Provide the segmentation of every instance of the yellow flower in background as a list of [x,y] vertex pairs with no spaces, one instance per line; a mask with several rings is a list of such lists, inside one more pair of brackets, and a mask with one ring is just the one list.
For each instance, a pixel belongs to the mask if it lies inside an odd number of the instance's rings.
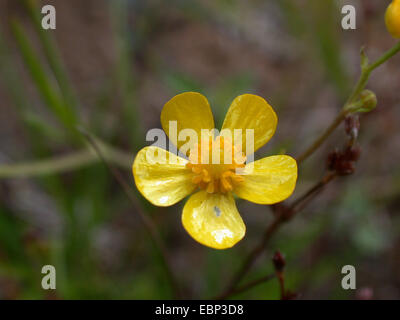
[[[200,142],[189,145],[188,159],[180,157],[161,148],[153,146],[146,147],[139,151],[133,163],[133,174],[137,188],[146,199],[156,206],[171,206],[196,191],[184,205],[182,219],[183,226],[192,237],[203,245],[218,249],[230,248],[244,237],[246,228],[235,204],[234,196],[259,204],[272,204],[280,202],[289,197],[294,190],[297,178],[297,163],[292,157],[285,155],[269,156],[251,163],[244,164],[244,160],[250,153],[246,151],[246,129],[254,130],[254,152],[268,142],[276,131],[277,117],[271,106],[260,96],[245,94],[234,99],[227,113],[221,131],[221,135],[215,138],[203,137]],[[182,129],[191,128],[201,137],[201,129],[214,129],[214,120],[209,103],[203,95],[193,92],[187,92],[176,96],[166,103],[161,113],[161,123],[165,132],[169,134],[169,126],[175,120],[177,124],[177,132],[169,135],[171,141],[176,141],[179,150],[184,143],[176,139]],[[223,135],[224,129],[233,132],[234,129],[242,129],[242,146],[234,145],[231,139]],[[215,164],[211,161],[204,161],[205,157],[200,156],[205,149],[210,156],[216,152],[221,154],[221,163]],[[160,164],[154,158],[162,156],[171,161]],[[230,150],[231,160],[225,163],[224,150]],[[237,174],[237,169],[241,169],[243,174]]]
[[385,19],[387,29],[391,35],[395,38],[399,38],[400,40],[400,0],[393,0],[386,10]]

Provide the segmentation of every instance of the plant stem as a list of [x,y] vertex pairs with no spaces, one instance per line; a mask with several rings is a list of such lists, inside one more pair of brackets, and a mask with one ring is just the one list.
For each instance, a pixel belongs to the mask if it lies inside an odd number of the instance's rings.
[[20,23],[16,20],[11,20],[11,28],[20,50],[22,56],[25,63],[36,86],[48,108],[51,110],[58,119],[65,127],[70,132],[77,138],[76,130],[74,131],[77,121],[77,116],[66,104],[63,98],[59,94],[52,84],[50,79],[41,63],[39,58],[35,52],[25,32]]
[[341,111],[329,126],[315,141],[310,147],[299,156],[296,159],[299,164],[303,161],[316,151],[332,133],[342,122],[349,113],[349,112],[342,109]]
[[400,51],[400,40],[398,43],[385,53],[373,63],[369,65],[370,72],[371,71],[375,69],[388,60],[395,55]]
[[[79,169],[89,165],[91,165],[100,161],[100,159],[92,149],[86,149],[69,154],[39,161],[14,164],[0,164],[0,179],[5,178],[26,178],[67,172]],[[133,154],[132,156],[102,143],[101,146],[102,152],[107,160],[111,163],[125,169],[130,169],[133,158]]]
[[290,207],[296,212],[301,211],[309,201],[313,199],[313,197],[319,193],[325,186],[335,178],[338,176],[335,172],[328,172],[323,178],[305,193],[300,197],[292,203]]
[[314,153],[325,141],[337,127],[338,127],[348,114],[350,114],[349,106],[357,100],[360,94],[367,84],[370,76],[373,71],[400,51],[400,42],[399,42],[379,58],[374,62],[370,64],[363,65],[361,69],[361,74],[348,99],[342,108],[338,115],[332,122],[326,130],[313,142],[309,148],[308,148],[296,158],[297,162],[300,163],[302,162]]
[[251,268],[256,260],[264,250],[265,247],[269,240],[275,232],[280,226],[282,222],[281,216],[277,216],[271,224],[267,228],[260,243],[251,251],[245,259],[240,268],[234,275],[232,279],[224,292],[219,296],[222,297],[229,296],[233,292],[234,292],[236,287],[242,279],[248,272]]
[[303,209],[305,205],[309,202],[310,197],[318,193],[330,182],[331,182],[336,175],[330,172],[328,172],[321,180],[303,195],[298,198],[298,200],[294,201],[292,205],[286,208],[276,216],[272,222],[265,231],[262,239],[258,245],[251,251],[245,259],[240,268],[234,275],[226,289],[219,297],[225,297],[236,291],[237,286],[243,278],[250,270],[258,258],[264,251],[266,246],[271,238],[280,228],[283,224],[293,218],[293,216]]
[[275,273],[273,273],[255,280],[251,281],[240,287],[232,290],[229,292],[225,292],[224,294],[214,298],[216,300],[224,300],[230,297],[241,293],[253,288],[253,287],[258,286],[258,285],[269,281],[275,278],[276,277]]
[[282,272],[278,272],[277,275],[279,283],[280,289],[280,294],[281,300],[284,300],[285,298],[285,282],[284,273]]
[[43,49],[44,53],[57,81],[60,88],[62,94],[67,103],[69,108],[73,110],[78,106],[78,101],[70,83],[69,78],[63,64],[58,50],[53,38],[50,36],[51,32],[42,28],[41,22],[40,7],[32,0],[22,0],[23,4],[27,10],[37,33],[41,42]]

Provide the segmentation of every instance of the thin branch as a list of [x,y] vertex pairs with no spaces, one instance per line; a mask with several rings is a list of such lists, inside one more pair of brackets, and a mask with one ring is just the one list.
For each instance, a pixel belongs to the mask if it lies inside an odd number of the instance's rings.
[[281,300],[285,300],[286,293],[285,286],[285,279],[284,274],[283,272],[279,272],[278,274],[277,272],[278,282],[279,280],[280,294]]
[[293,202],[290,207],[290,211],[298,212],[302,210],[316,195],[320,193],[327,184],[335,178],[337,177],[337,173],[329,171],[322,179],[306,192],[300,197]]
[[348,112],[342,110],[333,121],[329,126],[315,141],[309,148],[296,158],[296,159],[299,164],[306,159],[316,151],[344,120],[348,114]]
[[400,40],[397,44],[387,51],[379,58],[374,62],[369,65],[368,68],[371,72],[372,71],[377,68],[388,60],[399,52],[400,52]]
[[225,293],[219,296],[214,298],[216,300],[224,300],[231,297],[235,295],[237,295],[253,288],[261,284],[269,281],[275,278],[276,277],[275,273],[273,273],[255,280],[251,281],[244,285],[229,292],[225,292]]
[[233,292],[234,292],[236,287],[242,279],[250,270],[254,263],[264,250],[265,247],[269,240],[279,227],[283,220],[281,215],[278,215],[268,227],[264,233],[263,237],[261,241],[248,255],[245,259],[240,268],[234,275],[232,279],[224,292],[219,296],[223,297],[228,296]]
[[60,89],[70,108],[78,106],[78,102],[61,58],[60,53],[51,35],[47,30],[43,29],[41,21],[42,19],[39,6],[34,0],[23,0],[22,2],[28,12],[36,31],[38,35],[43,48],[44,53],[57,81]]
[[340,124],[350,112],[349,107],[354,102],[358,99],[360,94],[367,84],[372,71],[379,67],[381,65],[400,51],[400,41],[388,51],[387,51],[379,58],[375,62],[368,64],[366,57],[362,56],[365,59],[362,62],[361,74],[348,99],[337,116],[323,133],[302,153],[296,158],[297,162],[300,163],[302,162],[314,153],[326,140],[331,134]]
[[222,297],[230,296],[240,282],[250,270],[256,261],[264,251],[266,246],[271,238],[280,228],[283,224],[291,219],[308,204],[310,200],[324,188],[336,175],[332,173],[329,173],[323,177],[320,181],[296,200],[295,200],[291,206],[282,208],[277,210],[277,214],[272,222],[265,231],[262,239],[258,245],[253,249],[245,259],[240,268],[235,274],[224,292],[219,296]]
[[140,204],[137,199],[132,189],[120,172],[108,162],[100,149],[96,140],[93,136],[84,129],[80,128],[79,130],[84,136],[91,145],[96,152],[98,156],[103,162],[118,182],[133,205],[137,213],[142,221],[150,236],[155,247],[161,256],[168,279],[174,291],[175,297],[180,297],[180,292],[177,280],[175,278],[169,259],[166,249],[158,231],[155,224],[153,222],[143,211]]
[[[97,154],[91,149],[84,149],[86,150],[77,151],[70,154],[37,161],[12,164],[0,164],[0,179],[5,178],[27,178],[68,172],[82,168],[99,162],[100,160]],[[109,146],[103,143],[97,143],[107,161],[124,169],[130,169],[132,161],[134,156]]]

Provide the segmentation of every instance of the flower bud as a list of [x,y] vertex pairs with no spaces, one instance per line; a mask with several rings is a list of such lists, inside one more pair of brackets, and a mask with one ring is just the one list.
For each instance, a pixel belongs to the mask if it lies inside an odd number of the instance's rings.
[[286,262],[282,254],[278,251],[276,251],[272,259],[276,272],[282,272],[285,266]]
[[357,112],[369,112],[376,108],[377,102],[377,98],[375,94],[375,93],[370,90],[363,90],[360,95],[361,108],[360,106],[356,111]]
[[385,17],[385,21],[388,32],[395,38],[396,38],[400,39],[400,0],[393,0],[391,4],[388,7],[386,11]]

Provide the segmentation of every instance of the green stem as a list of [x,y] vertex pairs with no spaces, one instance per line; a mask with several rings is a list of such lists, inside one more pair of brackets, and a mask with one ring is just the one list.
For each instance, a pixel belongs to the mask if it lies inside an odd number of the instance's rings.
[[[100,162],[99,157],[93,149],[86,149],[67,155],[54,157],[54,158],[31,162],[15,164],[4,164],[0,165],[0,179],[9,178],[26,178],[38,176],[48,175],[67,172],[79,169],[92,164]],[[103,144],[99,144],[105,157],[111,163],[125,169],[130,169],[133,160],[133,156],[129,155],[124,152]]]
[[370,76],[373,71],[400,51],[400,42],[399,42],[385,53],[373,63],[369,64],[368,63],[362,64],[362,72],[347,101],[342,108],[340,112],[327,129],[312,143],[310,147],[297,157],[297,162],[300,163],[306,159],[314,153],[325,141],[330,135],[341,123],[345,119],[347,115],[351,113],[350,107],[359,97],[362,91],[367,84]]
[[53,86],[49,77],[44,70],[39,58],[36,54],[25,32],[19,22],[15,20],[11,20],[11,28],[15,38],[19,46],[20,51],[24,61],[36,86],[48,108],[53,112],[61,123],[71,132],[77,136],[75,129],[77,121],[76,115],[66,104],[64,100]]
[[314,142],[308,149],[299,156],[296,159],[299,164],[303,161],[316,151],[331,134],[340,124],[345,118],[348,114],[348,112],[343,110],[341,110],[341,111],[333,121],[330,125]]
[[122,120],[131,127],[131,132],[129,137],[132,145],[135,149],[139,149],[142,145],[139,138],[142,134],[142,125],[139,119],[140,119],[137,102],[137,79],[135,79],[134,66],[131,60],[133,52],[133,49],[130,44],[129,25],[127,11],[128,2],[126,1],[116,1],[110,2],[111,14],[111,20],[115,35],[115,45],[117,57],[116,69],[114,74],[116,89],[116,93],[120,95],[121,101]]
[[395,55],[400,51],[400,40],[398,43],[385,53],[378,59],[373,63],[369,65],[370,72],[371,71],[375,69],[388,60]]
[[44,53],[57,81],[60,88],[62,94],[64,98],[68,104],[70,109],[76,109],[78,102],[71,85],[66,71],[64,67],[55,43],[53,39],[50,35],[50,31],[42,29],[41,21],[40,8],[34,1],[30,0],[24,0],[22,1],[28,12],[41,42],[43,49]]

